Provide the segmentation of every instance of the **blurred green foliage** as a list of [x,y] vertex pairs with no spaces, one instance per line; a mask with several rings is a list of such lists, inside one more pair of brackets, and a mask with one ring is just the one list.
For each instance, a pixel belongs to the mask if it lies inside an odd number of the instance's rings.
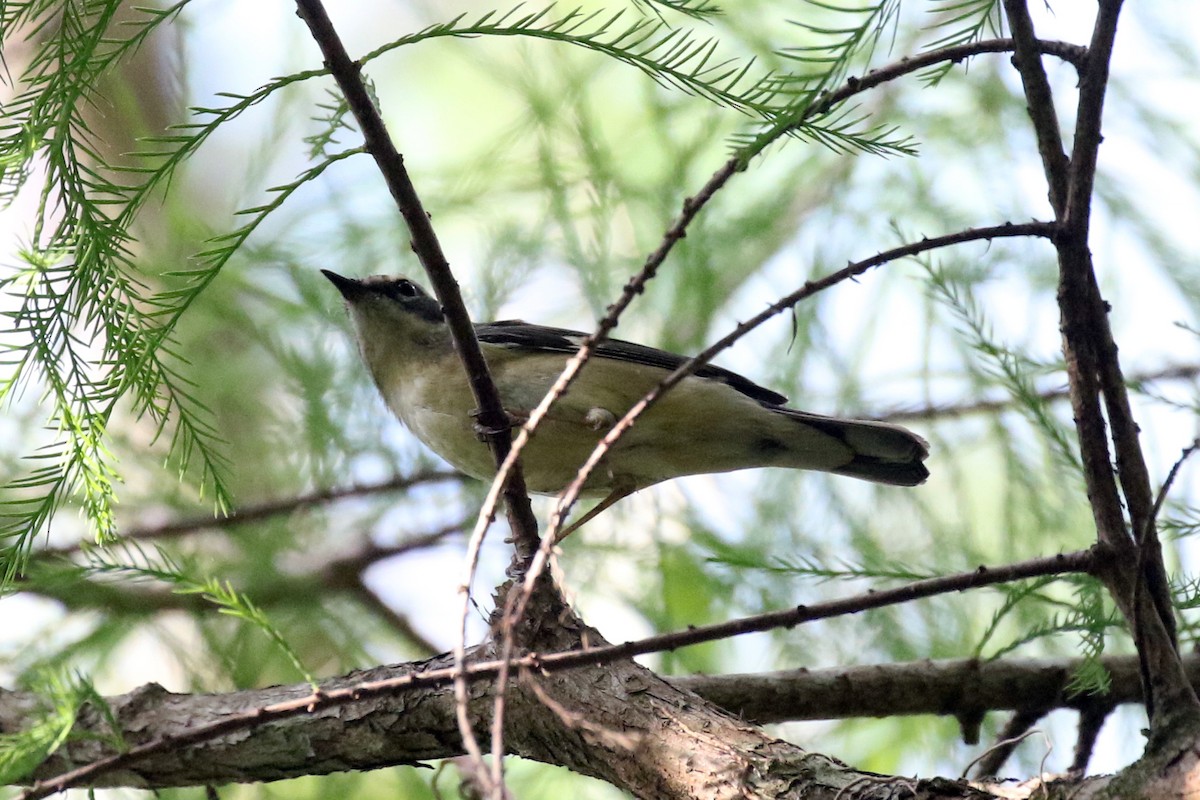
[[[76,670],[101,692],[123,692],[152,679],[177,690],[216,691],[319,677],[450,647],[463,535],[450,533],[410,552],[403,543],[471,518],[482,489],[456,479],[329,498],[324,493],[442,469],[384,410],[357,359],[339,302],[316,270],[327,266],[352,275],[417,272],[399,216],[289,9],[120,8],[118,3],[4,6],[5,62],[17,81],[3,126],[2,181],[14,221],[0,284],[7,318],[0,447],[8,615],[26,620],[0,644],[4,685]],[[853,110],[779,137],[777,126],[845,78],[933,46],[992,34],[996,3],[862,4],[855,13],[759,0],[720,9],[663,3],[515,11],[340,5],[334,17],[365,70],[475,312],[588,329],[656,245],[682,205],[730,156],[747,165],[710,204],[618,328],[618,336],[692,353],[805,281],[910,239],[1049,215],[1022,98],[1004,55],[982,56],[934,75],[910,76],[853,99]],[[1052,394],[1062,385],[1052,250],[1044,242],[1004,240],[890,265],[806,302],[747,337],[718,360],[820,412],[902,419],[932,442],[931,481],[912,492],[793,472],[695,477],[629,499],[564,544],[559,574],[582,615],[613,641],[809,602],[899,581],[1085,547],[1095,538],[1077,465],[1069,405]],[[1137,405],[1153,474],[1160,481],[1194,431],[1195,370],[1168,381],[1158,371],[1200,366],[1195,334],[1200,271],[1177,220],[1195,217],[1200,176],[1196,129],[1167,92],[1141,91],[1147,72],[1200,75],[1190,11],[1130,7],[1130,41],[1159,41],[1151,65],[1115,64],[1093,246],[1129,376],[1139,375]],[[1004,587],[663,654],[649,661],[664,671],[750,671],[963,656],[1097,654],[1130,646],[1096,587],[1083,578]],[[909,773],[961,768],[952,722],[897,719],[787,727],[797,741],[869,769]],[[431,772],[401,769],[230,789],[229,797],[434,796]],[[1195,536],[1196,480],[1178,482],[1164,513],[1181,604],[1192,610],[1198,596],[1185,554]],[[522,763],[509,774],[518,797],[613,797],[612,789],[551,768]],[[499,530],[486,548],[477,595],[485,599],[507,561]],[[106,544],[123,534],[151,538],[161,550],[117,547],[82,555],[74,548],[90,531]],[[1073,69],[1047,58],[1056,91],[1072,97]],[[1065,10],[1052,24],[1077,41],[1088,22]],[[214,523],[214,501],[248,519]],[[1194,644],[1195,618],[1184,613],[1185,647]],[[158,525],[193,520],[166,536]]]

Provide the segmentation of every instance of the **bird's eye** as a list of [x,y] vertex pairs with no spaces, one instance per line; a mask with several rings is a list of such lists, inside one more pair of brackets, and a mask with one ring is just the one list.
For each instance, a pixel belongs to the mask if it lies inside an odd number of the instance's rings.
[[395,282],[395,290],[401,297],[412,298],[417,297],[420,293],[417,287],[410,281],[402,279]]

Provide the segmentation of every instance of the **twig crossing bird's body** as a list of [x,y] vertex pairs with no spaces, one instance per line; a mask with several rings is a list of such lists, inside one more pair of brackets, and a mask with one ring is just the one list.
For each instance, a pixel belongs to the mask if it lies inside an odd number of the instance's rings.
[[[785,408],[786,398],[721,367],[704,366],[668,392],[620,438],[584,487],[587,494],[608,496],[604,506],[632,492],[675,477],[759,467],[778,467],[824,471],[894,485],[913,486],[927,479],[925,440],[900,427],[879,422],[838,419]],[[346,299],[364,360],[389,408],[430,448],[468,475],[489,480],[495,471],[491,453],[473,429],[475,402],[437,301],[406,278],[374,277],[359,281],[324,271]],[[523,452],[521,460],[527,486],[536,493],[553,494],[567,486],[600,439],[628,409],[686,359],[673,353],[618,340],[602,342],[567,393],[556,403]],[[513,321],[476,324],[476,333],[507,413],[519,425],[538,404],[585,337],[583,333]]]

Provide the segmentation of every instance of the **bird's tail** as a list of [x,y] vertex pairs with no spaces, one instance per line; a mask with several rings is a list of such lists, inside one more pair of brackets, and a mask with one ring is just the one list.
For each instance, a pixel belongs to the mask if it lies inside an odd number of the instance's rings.
[[928,443],[919,436],[900,426],[875,421],[839,419],[786,408],[776,408],[777,412],[818,430],[844,443],[853,453],[851,460],[827,471],[889,485],[912,486],[922,483],[928,478],[929,472],[922,462],[928,457]]

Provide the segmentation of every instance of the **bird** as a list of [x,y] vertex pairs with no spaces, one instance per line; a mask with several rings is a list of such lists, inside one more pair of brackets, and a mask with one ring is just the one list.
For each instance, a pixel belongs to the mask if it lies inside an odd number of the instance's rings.
[[[583,495],[602,499],[568,530],[574,530],[629,494],[676,477],[763,467],[815,470],[896,486],[915,486],[927,480],[928,443],[902,426],[875,421],[829,417],[786,407],[787,398],[732,371],[711,364],[700,367],[665,394],[613,446],[583,485]],[[322,272],[344,298],[362,359],[387,406],[419,440],[461,472],[484,481],[495,476],[495,461],[475,421],[475,402],[464,367],[458,359],[441,305],[417,283],[403,276],[346,277],[324,268]],[[573,479],[600,439],[635,403],[688,358],[662,349],[610,338],[595,345],[591,359],[542,422],[520,456],[528,491],[539,494],[559,494]],[[511,320],[475,324],[474,330],[505,409],[514,427],[525,422],[587,336],[581,332]]]

